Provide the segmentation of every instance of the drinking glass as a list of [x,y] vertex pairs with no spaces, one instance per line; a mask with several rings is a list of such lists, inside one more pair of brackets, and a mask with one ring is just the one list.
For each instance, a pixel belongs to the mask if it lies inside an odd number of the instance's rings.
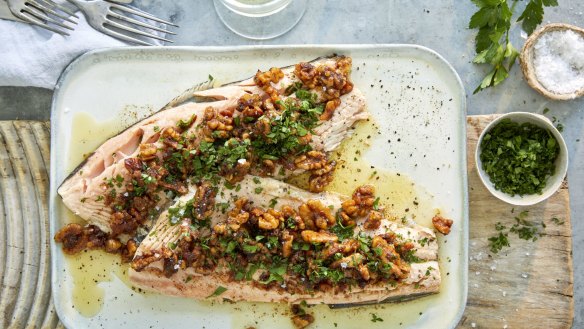
[[231,30],[235,33],[246,38],[260,40],[275,38],[287,32],[297,24],[305,12],[307,0],[214,0],[214,5],[217,13],[222,22]]

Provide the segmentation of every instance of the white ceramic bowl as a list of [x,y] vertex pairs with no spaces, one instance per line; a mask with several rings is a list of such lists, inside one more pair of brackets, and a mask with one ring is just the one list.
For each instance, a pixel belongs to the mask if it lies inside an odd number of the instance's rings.
[[[478,140],[475,155],[476,166],[481,180],[488,190],[496,197],[501,200],[514,205],[525,206],[536,204],[548,198],[558,190],[562,183],[566,174],[568,165],[568,151],[564,140],[562,136],[549,119],[541,115],[525,112],[512,112],[501,116],[494,120],[485,127]],[[547,178],[546,185],[541,194],[526,195],[520,196],[518,195],[512,196],[499,190],[496,190],[488,175],[482,168],[482,163],[480,159],[480,146],[485,135],[489,131],[503,119],[510,119],[514,122],[521,123],[528,122],[549,130],[553,135],[557,141],[560,149],[559,154],[555,162],[555,171],[553,175]]]

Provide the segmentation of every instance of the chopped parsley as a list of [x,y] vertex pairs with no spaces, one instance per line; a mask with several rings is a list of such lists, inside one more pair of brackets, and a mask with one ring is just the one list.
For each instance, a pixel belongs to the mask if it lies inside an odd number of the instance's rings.
[[517,123],[505,118],[485,135],[480,147],[480,159],[482,163],[482,168],[488,175],[495,188],[509,195],[541,194],[543,189],[546,185],[546,179],[554,173],[555,169],[554,162],[559,153],[559,146],[553,135],[547,130],[530,123]]
[[383,322],[384,320],[376,315],[375,313],[370,313],[372,317],[371,320],[371,322]]
[[491,237],[488,239],[491,252],[496,253],[497,253],[503,249],[503,247],[509,247],[510,245],[508,239],[508,235],[507,233],[499,232],[500,233],[496,236]]
[[214,292],[206,298],[210,298],[219,296],[225,292],[226,290],[227,292],[227,288],[226,288],[222,286],[218,286]]

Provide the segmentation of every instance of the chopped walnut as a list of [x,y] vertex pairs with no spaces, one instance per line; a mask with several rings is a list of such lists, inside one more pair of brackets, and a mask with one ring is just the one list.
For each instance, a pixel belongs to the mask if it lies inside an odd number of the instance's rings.
[[217,138],[226,139],[231,136],[231,132],[234,128],[233,123],[233,118],[229,116],[218,115],[217,111],[212,107],[208,107],[205,109],[204,120],[204,124],[202,132],[207,142],[213,142]]
[[88,239],[87,235],[84,234],[84,230],[82,226],[75,223],[68,224],[57,232],[54,238],[57,243],[62,243],[62,247],[63,251],[67,254],[75,254],[85,249]]
[[305,230],[300,233],[302,237],[305,242],[314,243],[319,243],[334,242],[338,241],[338,237],[334,234],[326,232],[318,232],[310,230]]
[[321,254],[322,259],[326,259],[338,253],[345,255],[353,253],[359,248],[359,244],[357,240],[351,239],[347,239],[340,243],[334,243],[324,249]]
[[246,118],[248,117],[256,119],[263,115],[264,112],[262,108],[262,98],[257,94],[244,94],[238,101],[236,108],[237,111],[241,112],[243,117]]
[[358,270],[362,278],[367,281],[368,280],[371,278],[369,270],[367,266],[362,264],[361,263],[358,267]]
[[348,80],[348,75],[351,70],[352,63],[350,58],[342,57],[337,59],[336,63],[328,63],[323,65],[315,66],[309,63],[300,63],[295,66],[294,75],[309,89],[315,89],[319,86],[323,92],[323,99],[328,100],[338,99],[341,96],[353,90],[353,84]]
[[142,160],[147,161],[156,158],[156,154],[158,150],[156,146],[154,144],[150,143],[141,143],[139,147],[140,149],[139,154],[139,158]]
[[296,304],[295,304],[291,306],[291,310],[293,315],[292,320],[296,328],[301,329],[302,329],[314,322],[314,317],[312,314],[306,313],[306,312],[300,305]]
[[322,169],[327,163],[327,158],[325,153],[318,151],[313,150],[301,155],[294,160],[296,167],[301,169],[308,170]]
[[362,264],[364,257],[362,254],[358,253],[354,253],[354,254],[344,257],[333,262],[330,266],[332,268],[355,268]]
[[254,78],[254,82],[265,92],[269,95],[271,100],[275,102],[279,100],[279,95],[277,91],[272,87],[271,83],[276,83],[281,80],[284,76],[284,74],[280,68],[273,67],[268,71],[263,72],[258,70]]
[[356,189],[352,196],[352,199],[344,201],[342,204],[342,209],[349,217],[353,218],[366,216],[371,210],[375,201],[374,191],[374,187],[370,185],[365,185]]
[[382,215],[379,211],[371,211],[368,215],[366,220],[364,223],[363,227],[368,230],[375,230],[379,228],[381,223]]
[[302,219],[295,210],[291,207],[287,205],[285,205],[280,210],[283,217],[287,219],[287,218],[291,218],[294,222],[297,228],[303,231],[306,227],[304,222]]
[[282,233],[282,256],[288,258],[292,253],[292,248],[293,244],[294,236],[290,234],[290,232],[286,230],[285,229]]
[[341,105],[341,101],[339,98],[335,98],[335,99],[327,101],[323,113],[320,115],[319,120],[326,121],[331,119],[337,107]]
[[117,253],[120,248],[122,247],[122,243],[119,240],[115,239],[108,239],[105,244],[105,251],[109,253]]
[[434,226],[436,230],[445,235],[449,234],[450,233],[453,222],[452,220],[444,218],[439,215],[437,215],[432,218],[433,227]]
[[319,200],[309,200],[308,202],[300,206],[298,212],[304,223],[306,228],[312,229],[317,228],[325,230],[329,227],[332,227],[336,222],[335,217],[331,214],[331,210],[320,202]]
[[181,137],[180,133],[177,131],[172,127],[165,128],[162,134],[163,137],[170,138],[176,141],[180,141]]
[[409,265],[402,260],[399,254],[396,250],[394,245],[387,242],[383,237],[379,236],[375,236],[372,240],[372,248],[379,248],[380,253],[379,257],[381,261],[385,264],[392,264],[391,269],[391,273],[399,279],[406,277],[409,271]]
[[279,227],[280,224],[283,220],[282,216],[280,213],[273,209],[268,209],[268,211],[264,212],[259,216],[258,221],[258,227],[265,230],[273,230]]
[[324,187],[325,187],[332,182],[334,170],[336,166],[336,161],[328,161],[322,168],[314,170],[309,179],[309,190],[312,192],[319,192],[323,191]]
[[194,198],[193,207],[193,213],[198,220],[202,220],[210,216],[213,211],[215,202],[215,191],[211,184],[204,183],[198,187]]

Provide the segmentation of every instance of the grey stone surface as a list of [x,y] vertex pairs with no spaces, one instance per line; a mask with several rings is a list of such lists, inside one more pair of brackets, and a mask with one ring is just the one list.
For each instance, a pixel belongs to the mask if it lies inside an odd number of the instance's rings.
[[[383,1],[365,0],[355,1],[347,0],[309,1],[307,12],[297,26],[290,32],[276,39],[265,41],[252,41],[237,36],[224,27],[215,13],[212,0],[183,0],[167,1],[137,0],[134,4],[162,17],[167,17],[181,26],[179,33],[174,39],[176,45],[196,46],[200,45],[213,46],[279,44],[314,44],[413,43],[428,47],[443,55],[457,70],[467,90],[468,114],[504,113],[514,111],[541,113],[546,106],[550,111],[545,115],[555,118],[565,126],[563,135],[568,145],[570,157],[569,175],[573,234],[575,294],[575,316],[573,328],[584,328],[584,223],[581,218],[584,211],[584,99],[562,102],[548,100],[529,88],[523,79],[519,67],[514,67],[507,81],[495,88],[473,95],[472,92],[487,71],[487,67],[472,64],[475,31],[467,29],[468,21],[476,7],[469,1],[453,0],[431,1],[389,0]],[[50,91],[41,89],[2,87],[0,91],[0,119],[19,118],[31,118],[48,119]],[[560,22],[584,26],[584,2],[580,0],[561,0],[559,7],[546,9],[544,22]],[[523,45],[520,26],[514,24],[511,39],[517,48]],[[520,11],[527,1],[521,1],[517,7]]]

